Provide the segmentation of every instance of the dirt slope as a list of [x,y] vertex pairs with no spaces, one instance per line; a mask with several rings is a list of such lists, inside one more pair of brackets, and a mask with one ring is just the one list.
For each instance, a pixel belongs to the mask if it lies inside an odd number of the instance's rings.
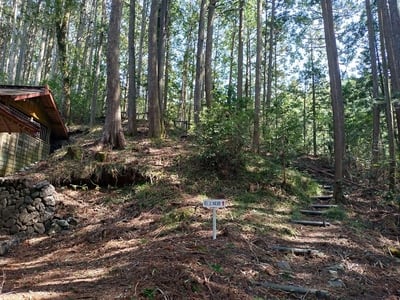
[[[364,196],[359,189],[348,196],[349,202],[343,209],[348,214],[345,220],[330,219],[330,226],[306,226],[292,223],[294,206],[298,201],[278,186],[258,186],[250,191],[237,182],[236,192],[249,196],[260,194],[262,189],[268,191],[262,200],[249,201],[244,205],[225,193],[229,206],[218,211],[217,240],[211,238],[211,211],[202,207],[202,202],[208,195],[207,186],[184,181],[177,172],[176,158],[188,152],[184,142],[155,145],[145,139],[126,150],[132,152],[123,159],[136,166],[154,166],[146,170],[149,181],[140,185],[140,189],[133,185],[117,188],[109,187],[87,188],[76,183],[58,187],[58,216],[73,215],[79,223],[60,233],[28,238],[0,259],[0,299],[318,299],[400,299],[400,260],[389,253],[388,247],[399,247],[397,215],[374,196]],[[55,169],[54,163],[62,160],[54,158],[21,175],[36,178],[48,177]],[[277,250],[276,246],[312,249],[307,253],[284,252]],[[214,179],[223,193],[233,188],[233,182]],[[278,284],[287,287],[304,287],[303,293],[284,291],[269,284]],[[122,157],[121,153],[110,153],[111,156]],[[174,165],[169,173],[161,173]],[[275,194],[282,194],[278,201]]]

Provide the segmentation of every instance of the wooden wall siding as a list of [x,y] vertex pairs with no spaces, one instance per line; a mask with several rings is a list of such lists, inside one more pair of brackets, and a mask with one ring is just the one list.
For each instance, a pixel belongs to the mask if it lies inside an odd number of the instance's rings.
[[47,157],[50,150],[50,146],[41,140],[24,133],[14,133],[10,134],[6,133],[0,133],[0,176],[6,176],[18,171],[24,167]]

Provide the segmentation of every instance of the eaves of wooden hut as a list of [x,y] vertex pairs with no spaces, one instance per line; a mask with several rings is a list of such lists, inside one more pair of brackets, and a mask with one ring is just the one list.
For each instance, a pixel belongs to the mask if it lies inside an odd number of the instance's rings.
[[50,152],[51,145],[59,141],[68,139],[68,131],[62,119],[50,90],[47,86],[22,86],[0,85],[0,176],[5,176],[14,173],[22,168],[47,157]]

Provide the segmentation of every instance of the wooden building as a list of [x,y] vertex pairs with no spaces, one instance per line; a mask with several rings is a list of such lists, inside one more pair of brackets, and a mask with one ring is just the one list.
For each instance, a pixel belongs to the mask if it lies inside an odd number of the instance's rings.
[[9,175],[33,163],[46,158],[50,152],[51,145],[60,141],[68,139],[68,132],[57,108],[52,94],[47,86],[20,86],[0,85],[0,176],[4,176]]

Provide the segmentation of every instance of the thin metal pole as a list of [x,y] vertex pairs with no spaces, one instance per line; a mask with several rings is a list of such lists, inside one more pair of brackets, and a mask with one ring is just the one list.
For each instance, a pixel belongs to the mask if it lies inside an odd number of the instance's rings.
[[216,238],[216,208],[213,208],[213,240],[217,239]]

